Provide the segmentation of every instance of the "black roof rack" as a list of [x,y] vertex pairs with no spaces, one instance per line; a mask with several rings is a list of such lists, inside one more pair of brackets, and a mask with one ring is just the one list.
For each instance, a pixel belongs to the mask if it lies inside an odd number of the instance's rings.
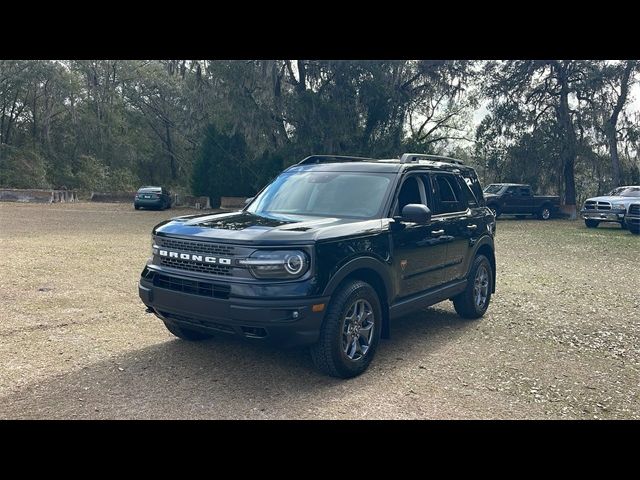
[[334,155],[314,155],[307,157],[296,165],[317,164],[321,163],[342,162],[398,162],[402,164],[415,162],[419,162],[421,160],[434,161],[464,165],[463,161],[449,157],[437,155],[410,153],[405,153],[398,159],[376,159],[365,157]]
[[377,161],[371,158],[353,156],[331,155],[313,155],[308,157],[307,157],[298,163],[298,165],[313,164],[336,161]]
[[423,154],[409,153],[404,153],[400,159],[400,163],[406,163],[417,162],[420,160],[424,160],[437,161],[449,163],[453,163],[461,165],[465,165],[463,161],[449,157],[438,155]]

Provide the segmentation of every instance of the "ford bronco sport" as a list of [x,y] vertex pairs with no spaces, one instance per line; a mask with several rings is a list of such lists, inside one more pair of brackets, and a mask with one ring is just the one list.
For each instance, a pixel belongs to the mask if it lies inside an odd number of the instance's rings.
[[457,160],[431,155],[405,154],[399,159],[380,160],[339,156],[312,156],[289,168],[258,193],[241,211],[180,217],[158,224],[152,231],[152,255],[141,275],[138,292],[148,311],[158,316],[172,334],[187,340],[201,340],[218,331],[285,346],[308,345],[316,367],[329,375],[346,378],[361,374],[373,360],[380,338],[389,338],[391,321],[402,315],[449,299],[462,318],[480,318],[486,311],[495,288],[494,216],[484,203],[483,193],[475,171]]

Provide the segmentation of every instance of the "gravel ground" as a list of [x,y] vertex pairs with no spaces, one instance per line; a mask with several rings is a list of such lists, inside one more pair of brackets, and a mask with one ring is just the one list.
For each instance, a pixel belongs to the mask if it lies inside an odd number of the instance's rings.
[[80,203],[44,205],[2,203],[0,211],[0,418],[115,418],[336,419],[468,419],[640,419],[640,238],[614,226],[587,230],[582,222],[499,219],[497,237],[498,289],[487,314],[480,321],[459,320],[448,301],[403,318],[392,326],[392,339],[383,341],[369,371],[355,379],[343,381],[316,374],[306,350],[283,351],[223,336],[199,344],[176,340],[155,317],[146,314],[137,296],[136,281],[150,250],[150,229],[155,223],[184,211],[136,212],[129,205]]

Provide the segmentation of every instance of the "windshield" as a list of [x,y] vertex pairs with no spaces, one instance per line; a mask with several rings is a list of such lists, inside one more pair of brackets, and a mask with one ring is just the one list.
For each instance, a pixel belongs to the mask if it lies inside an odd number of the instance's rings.
[[619,187],[613,190],[609,194],[609,196],[613,196],[634,197],[640,197],[640,187],[636,186],[630,187]]
[[280,214],[366,218],[374,218],[380,215],[384,200],[394,178],[393,174],[384,174],[353,172],[300,171],[283,173],[264,189],[247,208],[248,212],[261,215]]
[[506,186],[497,184],[492,184],[487,186],[484,190],[485,193],[493,194],[497,194],[499,192]]

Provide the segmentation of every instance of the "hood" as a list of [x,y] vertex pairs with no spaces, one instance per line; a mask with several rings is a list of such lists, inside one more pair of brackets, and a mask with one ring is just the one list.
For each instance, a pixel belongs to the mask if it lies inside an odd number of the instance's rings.
[[632,203],[636,202],[640,202],[640,198],[638,197],[611,196],[600,196],[598,197],[589,198],[585,201],[602,201],[612,203],[623,203],[627,207]]
[[306,244],[327,238],[335,238],[352,235],[371,233],[380,230],[382,223],[380,219],[368,220],[292,215],[263,216],[241,211],[228,213],[196,215],[175,218],[159,224],[154,228],[153,233],[161,235],[198,237],[225,243],[244,243],[277,244],[283,243],[294,244]]

